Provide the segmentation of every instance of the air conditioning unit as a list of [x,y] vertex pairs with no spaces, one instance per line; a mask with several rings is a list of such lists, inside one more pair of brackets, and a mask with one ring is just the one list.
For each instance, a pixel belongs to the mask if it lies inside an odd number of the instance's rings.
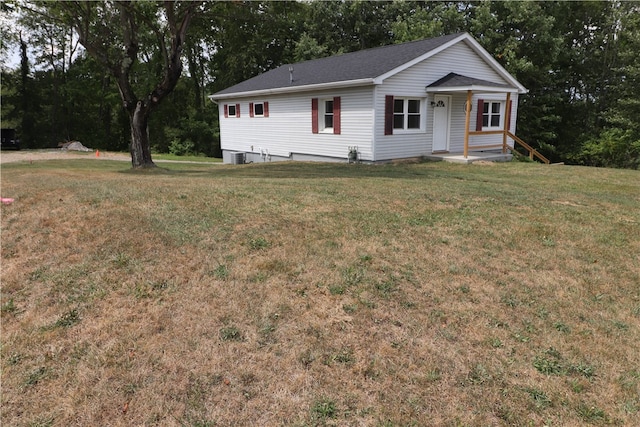
[[244,164],[245,162],[245,153],[241,152],[232,152],[231,154],[230,152],[231,158],[231,164]]

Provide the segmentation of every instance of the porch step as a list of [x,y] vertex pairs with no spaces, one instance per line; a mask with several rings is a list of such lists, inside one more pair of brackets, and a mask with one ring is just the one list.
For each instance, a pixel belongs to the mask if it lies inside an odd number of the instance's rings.
[[470,154],[465,158],[462,153],[436,153],[426,156],[429,160],[443,161],[455,163],[469,164],[478,161],[503,162],[512,161],[513,155],[509,153],[505,154],[501,153],[483,152],[475,152]]

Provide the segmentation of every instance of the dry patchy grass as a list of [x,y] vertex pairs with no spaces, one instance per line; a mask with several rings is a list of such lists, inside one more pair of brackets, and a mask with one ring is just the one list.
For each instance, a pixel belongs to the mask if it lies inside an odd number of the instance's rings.
[[435,163],[375,166],[295,163],[239,166],[169,165],[171,169],[137,174],[114,162],[74,161],[10,165],[2,168],[2,194],[17,200],[2,209],[2,424],[9,426],[61,425],[292,426],[350,425],[393,426],[420,425],[632,425],[640,415],[640,180],[637,172],[530,164],[458,165]]

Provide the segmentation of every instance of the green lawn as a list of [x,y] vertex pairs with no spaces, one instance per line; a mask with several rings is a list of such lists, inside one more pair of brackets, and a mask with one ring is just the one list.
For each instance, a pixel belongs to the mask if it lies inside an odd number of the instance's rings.
[[411,425],[633,425],[640,416],[640,177],[637,171],[517,163],[470,165],[439,163],[368,165],[285,163],[240,166],[162,163],[156,171],[132,171],[121,162],[78,160],[2,165],[2,196],[15,198],[14,204],[2,206],[2,425],[162,425],[191,426],[281,425],[304,426],[341,425],[402,426]]

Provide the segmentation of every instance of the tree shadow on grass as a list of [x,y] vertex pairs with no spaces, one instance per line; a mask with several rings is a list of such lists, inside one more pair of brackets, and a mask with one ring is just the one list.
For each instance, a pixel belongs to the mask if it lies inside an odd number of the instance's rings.
[[165,164],[161,167],[144,170],[131,169],[121,172],[125,173],[146,176],[162,175],[191,176],[197,176],[217,178],[246,178],[269,179],[293,179],[372,178],[403,179],[426,179],[446,176],[452,178],[469,179],[464,173],[457,173],[453,170],[431,167],[436,163],[430,162],[411,164],[383,164],[379,165],[363,164],[302,162],[278,162],[273,163],[238,165],[225,165],[215,164],[211,165],[193,164]]

